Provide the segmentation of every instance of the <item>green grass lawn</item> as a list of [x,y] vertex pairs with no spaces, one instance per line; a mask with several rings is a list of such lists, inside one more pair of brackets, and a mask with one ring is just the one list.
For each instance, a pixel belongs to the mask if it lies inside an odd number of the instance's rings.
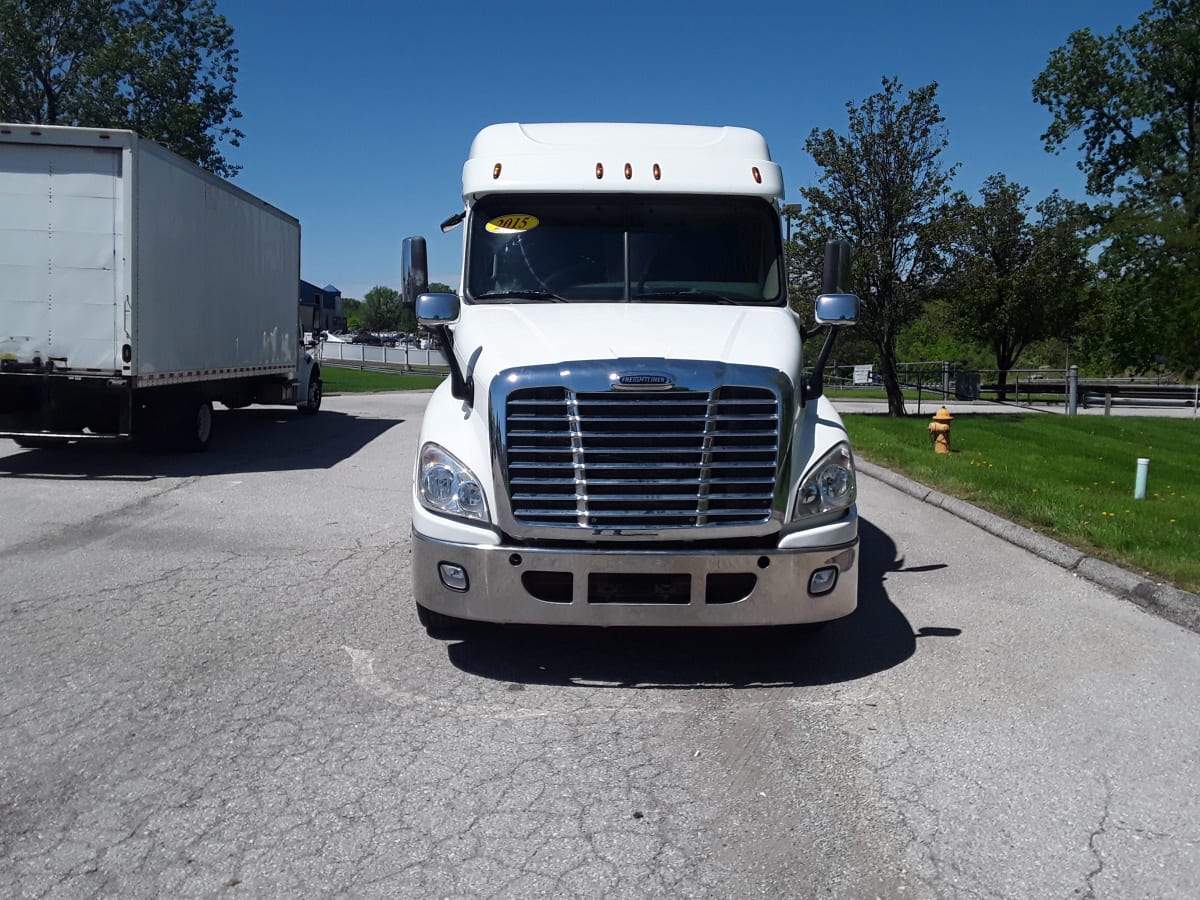
[[326,365],[322,367],[323,390],[327,393],[367,392],[433,389],[445,378],[445,374],[415,374],[393,373]]
[[[1096,556],[1137,571],[1144,571],[1191,591],[1200,591],[1200,423],[1189,419],[958,414],[951,425],[952,454],[934,454],[927,431],[929,416],[894,418],[876,415],[844,415],[856,455],[1025,525]],[[1133,500],[1137,458],[1151,459],[1146,499]]]

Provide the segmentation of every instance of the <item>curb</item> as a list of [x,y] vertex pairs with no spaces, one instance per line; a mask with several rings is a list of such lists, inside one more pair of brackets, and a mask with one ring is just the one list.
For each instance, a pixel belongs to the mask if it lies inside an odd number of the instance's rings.
[[949,496],[882,467],[857,458],[854,464],[858,472],[888,485],[918,500],[938,507],[992,534],[1092,582],[1154,614],[1200,634],[1200,596],[1162,583],[1155,582],[1107,562],[1088,556],[1083,552],[1009,521],[960,499]]

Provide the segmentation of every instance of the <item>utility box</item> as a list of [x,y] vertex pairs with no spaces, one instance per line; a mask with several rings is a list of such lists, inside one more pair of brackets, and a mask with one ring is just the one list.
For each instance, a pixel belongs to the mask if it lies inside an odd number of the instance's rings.
[[970,401],[979,400],[981,392],[981,376],[979,372],[959,372],[955,373],[954,389],[955,399]]

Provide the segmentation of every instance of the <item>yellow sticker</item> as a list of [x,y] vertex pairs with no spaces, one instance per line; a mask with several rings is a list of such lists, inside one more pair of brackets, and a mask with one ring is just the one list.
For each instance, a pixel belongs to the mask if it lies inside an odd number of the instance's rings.
[[502,234],[509,234],[522,232],[534,229],[540,224],[537,217],[526,214],[508,214],[493,218],[486,225],[486,230],[491,233]]

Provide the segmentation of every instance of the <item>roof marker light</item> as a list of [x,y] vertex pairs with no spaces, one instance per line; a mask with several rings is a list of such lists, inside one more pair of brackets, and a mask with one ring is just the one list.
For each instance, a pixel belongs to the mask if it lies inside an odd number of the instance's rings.
[[653,176],[656,181],[661,180],[661,169],[658,163],[653,164],[652,172]]
[[499,178],[502,170],[502,167],[500,163],[495,163],[493,170],[493,179],[495,180]]
[[762,181],[761,171],[756,166],[752,168],[752,174],[756,183],[761,185]]
[[604,169],[602,163],[598,162],[596,165],[596,179],[603,179]]
[[627,162],[624,167],[624,173],[626,180],[631,180],[633,172],[631,164]]

